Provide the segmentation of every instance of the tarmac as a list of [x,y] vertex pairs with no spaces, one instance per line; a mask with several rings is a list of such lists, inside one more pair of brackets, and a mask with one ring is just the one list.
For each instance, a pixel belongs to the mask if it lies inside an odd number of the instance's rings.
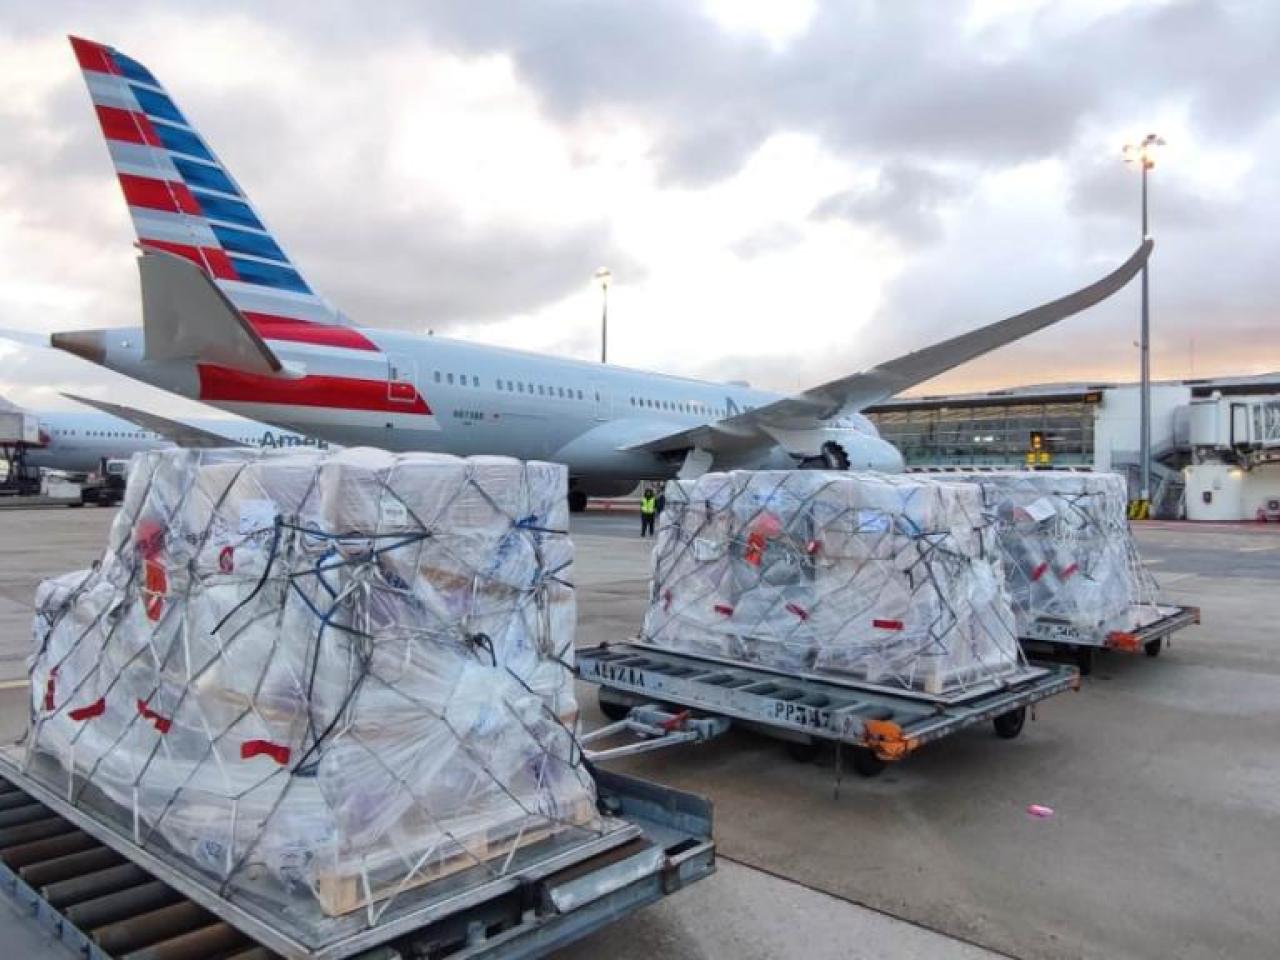
[[[720,868],[714,876],[564,951],[571,958],[864,958],[987,957],[1064,958],[1275,958],[1280,940],[1280,859],[1273,855],[1280,824],[1280,528],[1138,524],[1138,544],[1170,601],[1200,605],[1204,624],[1180,634],[1158,659],[1114,653],[1101,658],[1079,692],[1046,701],[1018,740],[1004,742],[982,728],[934,744],[873,780],[846,779],[836,798],[830,759],[796,764],[776,741],[744,732],[619,763],[619,767],[714,799]],[[26,714],[25,668],[34,590],[40,578],[87,565],[99,554],[114,510],[92,508],[0,512],[0,737],[19,736]],[[635,515],[594,513],[574,518],[580,646],[629,638],[638,630],[645,604],[649,543],[640,541]],[[12,911],[0,909],[0,938],[32,957],[67,957]],[[602,722],[591,687],[579,686],[588,728]],[[1053,808],[1049,820],[1027,816],[1030,802]]]

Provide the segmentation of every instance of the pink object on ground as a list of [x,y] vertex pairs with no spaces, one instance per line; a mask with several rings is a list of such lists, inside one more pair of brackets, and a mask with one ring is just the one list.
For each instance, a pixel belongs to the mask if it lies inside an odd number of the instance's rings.
[[1040,819],[1047,819],[1054,816],[1054,810],[1050,807],[1033,803],[1027,806],[1026,811],[1030,816]]

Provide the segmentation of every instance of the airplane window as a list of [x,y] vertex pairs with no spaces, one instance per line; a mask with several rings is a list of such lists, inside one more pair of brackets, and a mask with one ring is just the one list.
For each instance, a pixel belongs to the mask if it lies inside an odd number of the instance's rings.
[[564,398],[565,394],[565,391],[563,387],[557,387],[557,394],[560,398]]
[[583,398],[583,392],[579,389],[577,392],[577,399],[582,400]]
[[503,380],[499,379],[495,381],[496,385],[496,389],[500,391],[503,390]]
[[454,380],[454,376],[451,372],[446,375],[448,384],[453,384]]
[[436,383],[441,382],[441,372],[437,370],[438,371],[434,371],[434,379]]
[[600,401],[600,395],[598,391],[596,391],[594,395],[596,403]]
[[521,382],[517,382],[518,392],[523,393],[524,391],[524,384]]
[[539,395],[543,395],[544,393],[544,389],[542,385],[538,385],[537,390],[537,391]]

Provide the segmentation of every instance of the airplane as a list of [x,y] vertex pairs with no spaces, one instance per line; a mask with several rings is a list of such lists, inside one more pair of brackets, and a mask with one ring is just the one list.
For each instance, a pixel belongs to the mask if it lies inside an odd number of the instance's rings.
[[40,468],[75,474],[95,472],[104,459],[129,459],[134,453],[177,446],[190,447],[219,447],[242,446],[274,449],[301,446],[327,446],[323,442],[298,434],[244,421],[204,419],[182,422],[170,420],[128,407],[64,393],[69,398],[98,408],[104,412],[64,411],[42,411],[35,413],[39,423],[40,444],[25,448],[21,461],[27,469]]
[[858,410],[1096,304],[1124,286],[1145,265],[1153,246],[1149,237],[1113,272],[1070,295],[873,367],[793,395],[404,332],[358,326],[318,294],[267,227],[244,191],[148,68],[107,45],[72,37],[71,41],[133,221],[139,253],[144,326],[54,333],[50,345],[139,380],[237,414],[339,444],[558,461],[568,465],[570,510],[585,509],[588,497],[629,493],[639,482],[734,468],[905,469],[899,453]]

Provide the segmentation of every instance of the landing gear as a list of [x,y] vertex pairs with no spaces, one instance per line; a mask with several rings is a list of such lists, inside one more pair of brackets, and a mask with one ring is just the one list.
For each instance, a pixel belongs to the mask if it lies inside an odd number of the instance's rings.
[[576,488],[568,490],[568,506],[571,513],[581,513],[585,511],[587,506],[588,498],[586,494],[583,490]]
[[835,470],[844,471],[849,469],[850,463],[846,451],[837,443],[829,441],[823,444],[821,452],[818,456],[805,459],[800,464],[800,469],[819,470]]
[[1159,656],[1163,646],[1163,637],[1157,637],[1144,644],[1144,650],[1147,656],[1153,658]]

